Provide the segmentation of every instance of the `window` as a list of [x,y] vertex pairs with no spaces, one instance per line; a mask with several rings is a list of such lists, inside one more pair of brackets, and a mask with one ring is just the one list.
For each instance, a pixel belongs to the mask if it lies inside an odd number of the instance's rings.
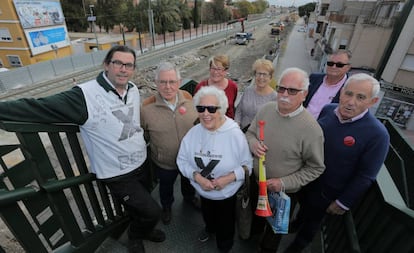
[[12,42],[12,38],[8,29],[6,28],[0,28],[0,42]]
[[8,55],[7,57],[10,64],[10,66],[15,67],[19,67],[23,66],[19,56],[17,55]]
[[410,54],[407,54],[404,59],[402,63],[400,68],[408,71],[414,71],[414,55]]

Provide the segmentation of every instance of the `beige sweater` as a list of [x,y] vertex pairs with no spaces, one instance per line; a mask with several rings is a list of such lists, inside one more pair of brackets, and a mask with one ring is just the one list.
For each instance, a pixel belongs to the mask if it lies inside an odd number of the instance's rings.
[[[253,120],[246,134],[251,151],[254,145],[259,139],[259,129],[258,120],[265,120],[264,135],[264,143],[268,148],[265,158],[266,175],[267,179],[274,178],[280,178],[284,183],[287,192],[296,192],[303,186],[320,176],[324,170],[324,158],[323,145],[324,139],[322,130],[317,122],[306,109],[292,117],[283,117],[277,112],[277,102],[270,102],[261,108]],[[258,157],[254,158],[254,173],[258,179]]]
[[144,136],[150,147],[150,155],[153,162],[158,166],[164,169],[172,170],[177,169],[176,159],[181,141],[184,136],[193,125],[198,116],[198,115],[194,108],[191,95],[185,91],[179,90],[178,95],[178,102],[174,112],[172,111],[163,100],[161,96],[157,94],[144,100],[141,109],[141,125],[144,130]]

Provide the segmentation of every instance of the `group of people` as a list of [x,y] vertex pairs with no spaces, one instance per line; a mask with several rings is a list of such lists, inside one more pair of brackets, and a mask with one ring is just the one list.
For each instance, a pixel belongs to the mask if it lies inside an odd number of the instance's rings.
[[[155,227],[160,220],[167,226],[172,220],[173,190],[177,176],[181,177],[181,192],[185,201],[201,211],[205,226],[197,238],[204,243],[214,234],[219,252],[230,252],[234,242],[236,193],[245,180],[245,169],[253,176],[252,198],[257,202],[258,193],[258,159],[266,155],[267,191],[278,192],[283,188],[292,200],[292,212],[298,202],[299,212],[290,225],[298,231],[295,239],[285,252],[301,252],[312,240],[325,214],[342,215],[352,207],[374,181],[388,150],[389,136],[383,125],[367,110],[378,101],[379,83],[373,78],[365,74],[347,75],[350,65],[351,54],[346,51],[339,51],[329,55],[325,74],[309,74],[298,68],[289,68],[283,71],[274,90],[270,85],[274,77],[273,62],[260,58],[253,63],[254,85],[246,88],[236,108],[236,100],[238,93],[237,83],[227,78],[230,61],[227,55],[215,55],[209,61],[209,78],[199,83],[193,95],[180,89],[181,77],[178,67],[168,62],[160,62],[155,74],[156,94],[141,101],[138,89],[130,80],[136,68],[136,52],[126,46],[115,46],[108,51],[103,63],[104,69],[97,78],[55,95],[38,99],[28,98],[0,103],[0,120],[22,121],[46,123],[71,123],[79,125],[91,165],[91,170],[99,180],[105,183],[114,197],[123,204],[132,218],[128,231],[128,252],[145,252],[143,240],[162,242],[166,237],[164,232]],[[282,236],[274,233],[263,217],[254,217],[252,229],[262,233],[257,252],[277,252]],[[149,162],[156,172],[159,183],[160,205],[150,195],[148,174]],[[265,121],[263,142],[259,135],[258,121]]]

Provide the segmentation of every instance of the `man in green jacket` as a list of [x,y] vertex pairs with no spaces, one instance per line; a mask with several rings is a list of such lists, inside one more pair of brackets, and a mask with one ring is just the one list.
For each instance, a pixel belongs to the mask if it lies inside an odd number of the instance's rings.
[[130,81],[135,69],[136,55],[134,50],[124,46],[116,46],[108,51],[103,63],[104,71],[99,74],[96,79],[79,85],[70,90],[47,97],[38,99],[28,98],[0,103],[0,120],[46,123],[70,123],[79,125],[81,134],[89,157],[91,170],[97,178],[105,183],[118,201],[123,204],[131,217],[131,222],[128,232],[130,252],[145,252],[142,240],[146,239],[151,241],[160,242],[165,240],[165,233],[155,228],[161,216],[161,209],[158,203],[152,198],[147,186],[148,182],[146,170],[146,144],[140,124],[140,95],[137,87]]

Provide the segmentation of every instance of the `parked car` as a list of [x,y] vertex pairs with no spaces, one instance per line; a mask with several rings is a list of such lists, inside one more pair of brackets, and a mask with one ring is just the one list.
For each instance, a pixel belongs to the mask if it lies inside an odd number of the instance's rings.
[[236,39],[235,43],[239,45],[247,45],[251,37],[251,33],[236,33],[235,41]]
[[303,27],[301,27],[296,31],[301,32],[306,32],[306,29]]

